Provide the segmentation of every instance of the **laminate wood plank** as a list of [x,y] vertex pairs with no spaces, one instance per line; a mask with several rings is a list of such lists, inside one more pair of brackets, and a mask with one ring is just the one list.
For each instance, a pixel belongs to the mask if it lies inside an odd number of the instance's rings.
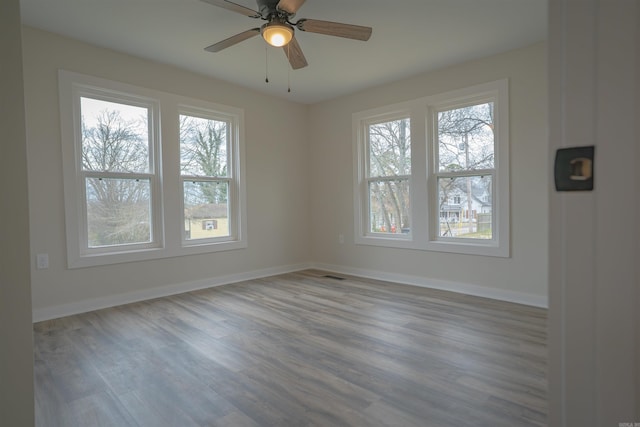
[[200,426],[213,425],[214,421],[227,415],[236,410],[230,403],[220,397],[214,390],[200,385],[186,384],[186,379],[163,372],[153,377],[143,386],[118,396],[139,425],[146,426]]
[[36,395],[37,426],[256,426],[542,426],[546,424],[546,310],[447,292],[348,276],[343,281],[325,277],[325,271],[308,270],[182,294],[34,324]]
[[260,425],[252,419],[239,411],[235,411],[215,421],[215,425],[222,427],[259,427]]
[[57,427],[80,425],[75,412],[70,409],[68,404],[60,394],[45,362],[36,355],[34,362],[34,376],[36,379],[36,384],[34,396],[35,400],[35,418],[36,424],[40,426]]
[[229,377],[219,377],[214,384],[215,390],[243,413],[260,425],[267,426],[304,426],[308,424],[304,409],[291,400],[287,394],[278,393],[270,387],[255,380],[246,375],[236,375]]
[[138,426],[143,427],[175,426],[186,427],[199,427],[192,418],[179,407],[173,404],[172,400],[165,400],[163,395],[157,396],[155,388],[141,388],[138,390],[133,390],[119,395],[119,399],[128,410]]
[[[364,410],[367,416],[375,421],[372,425],[391,427],[402,426],[413,426],[446,427],[451,426],[455,418],[449,416],[445,421],[441,417],[438,421],[433,413],[428,413],[425,411],[419,415],[415,415],[400,409],[384,401],[384,399],[380,399]],[[461,419],[460,425],[464,425],[469,420]]]
[[137,427],[138,425],[118,398],[114,398],[109,390],[105,390],[94,393],[90,393],[83,397],[73,400],[69,405],[69,409],[83,425],[105,427],[117,427],[126,426]]
[[79,355],[74,346],[61,338],[60,339],[63,345],[56,347],[51,347],[47,350],[39,350],[39,357],[46,363],[49,368],[49,374],[56,387],[57,392],[65,402],[69,403],[81,397],[106,390],[107,386],[100,375],[91,362],[86,360]]

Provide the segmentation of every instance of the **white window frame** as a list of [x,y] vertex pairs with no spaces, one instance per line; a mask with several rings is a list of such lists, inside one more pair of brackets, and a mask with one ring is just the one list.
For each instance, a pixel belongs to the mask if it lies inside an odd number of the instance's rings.
[[[358,244],[486,256],[510,257],[509,127],[508,80],[504,79],[441,94],[356,113],[353,116],[354,162],[354,207],[355,243]],[[468,239],[439,237],[439,219],[437,179],[440,174],[437,162],[436,120],[434,114],[444,109],[480,103],[494,101],[494,121],[496,131],[494,169],[486,173],[492,173],[492,239]],[[400,116],[410,117],[412,164],[410,183],[411,213],[411,230],[407,235],[375,233],[369,233],[367,173],[368,161],[367,128],[369,124]],[[469,171],[469,175],[483,175],[475,171]]]
[[197,176],[180,175],[180,184],[182,223],[184,225],[184,182],[192,180],[216,182],[226,182],[228,186],[227,200],[228,206],[229,235],[211,238],[193,239],[186,239],[182,233],[182,246],[189,247],[225,243],[237,241],[240,235],[242,222],[241,205],[237,202],[241,196],[239,174],[241,169],[240,160],[240,140],[239,136],[240,130],[239,116],[214,109],[198,107],[191,105],[179,105],[178,116],[184,115],[223,122],[227,123],[227,151],[228,171],[226,177]]
[[[239,249],[247,247],[246,224],[246,191],[244,175],[244,110],[236,108],[76,73],[60,69],[59,74],[59,90],[66,234],[67,240],[67,268],[78,268]],[[149,120],[152,157],[151,173],[152,208],[152,242],[146,244],[118,245],[96,248],[88,248],[84,178],[88,173],[81,168],[80,97],[84,95],[127,104],[150,106]],[[201,111],[213,111],[220,117],[225,117],[233,123],[230,160],[233,170],[233,205],[229,211],[233,212],[234,232],[227,239],[212,241],[200,241],[196,244],[185,244],[182,238],[184,228],[180,174],[179,133],[179,112],[182,108]]]
[[[370,137],[369,127],[382,123],[405,119],[409,119],[411,124],[411,117],[410,110],[400,109],[389,114],[385,114],[370,118],[362,122],[362,134],[365,141],[363,145],[364,151],[365,163],[363,169],[365,175],[363,181],[364,189],[363,202],[364,206],[363,211],[364,216],[362,219],[365,229],[363,234],[377,239],[394,240],[404,241],[410,239],[410,233],[406,234],[398,233],[384,233],[371,231],[370,198],[369,188],[372,182],[396,181],[406,181],[409,186],[409,192],[411,192],[412,184],[412,178],[411,174],[407,175],[391,176],[371,176],[370,167],[371,162],[369,145],[370,145],[369,137]],[[413,221],[410,209],[410,224]]]

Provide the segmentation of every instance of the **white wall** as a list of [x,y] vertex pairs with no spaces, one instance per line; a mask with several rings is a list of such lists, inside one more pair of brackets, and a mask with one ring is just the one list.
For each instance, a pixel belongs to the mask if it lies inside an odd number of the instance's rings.
[[[640,3],[635,0],[551,0],[549,30],[550,110],[550,161],[557,148],[595,144],[594,171],[594,192],[558,193],[551,191],[550,204],[549,354],[550,426],[611,426],[640,422],[640,385],[637,362],[639,357],[638,300],[640,289],[638,232],[640,133],[638,114],[640,78]],[[611,217],[612,206],[617,214]]]
[[0,424],[8,426],[32,426],[34,421],[33,357],[29,265],[29,235],[27,181],[27,162],[21,50],[21,27],[18,0],[3,0],[0,4],[0,50],[2,57],[0,64],[0,171],[0,278]]
[[[282,99],[275,98],[168,66],[96,47],[31,28],[24,28],[23,48],[27,133],[31,236],[31,254],[48,253],[50,257],[50,269],[32,271],[33,308],[36,320],[91,308],[224,281],[237,280],[252,274],[260,275],[287,270],[309,260],[308,206],[309,202],[308,179],[307,108]],[[66,268],[66,256],[57,77],[58,68],[242,108],[245,112],[247,205],[248,209],[248,249],[234,251],[70,270]]]
[[[547,112],[546,48],[543,43],[530,47],[425,74],[312,106],[310,110],[310,153],[313,160],[311,183],[311,221],[313,237],[312,259],[322,265],[346,272],[379,276],[381,271],[388,279],[462,290],[542,305],[546,304],[547,278],[548,221]],[[512,257],[508,259],[354,245],[352,133],[351,113],[461,88],[508,77],[510,84],[511,214]],[[345,234],[345,244],[339,244],[338,234]]]

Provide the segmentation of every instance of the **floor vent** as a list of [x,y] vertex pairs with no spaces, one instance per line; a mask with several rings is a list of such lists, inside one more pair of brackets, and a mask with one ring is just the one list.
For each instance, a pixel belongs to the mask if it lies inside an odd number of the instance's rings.
[[325,275],[322,277],[338,280],[344,280],[344,278],[342,277],[337,276],[333,275]]

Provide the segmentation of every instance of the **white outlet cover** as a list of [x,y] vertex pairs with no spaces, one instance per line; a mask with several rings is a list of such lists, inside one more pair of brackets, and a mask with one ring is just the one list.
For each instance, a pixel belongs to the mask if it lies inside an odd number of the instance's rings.
[[36,257],[36,268],[39,269],[45,269],[49,268],[49,259],[48,254],[38,254]]

